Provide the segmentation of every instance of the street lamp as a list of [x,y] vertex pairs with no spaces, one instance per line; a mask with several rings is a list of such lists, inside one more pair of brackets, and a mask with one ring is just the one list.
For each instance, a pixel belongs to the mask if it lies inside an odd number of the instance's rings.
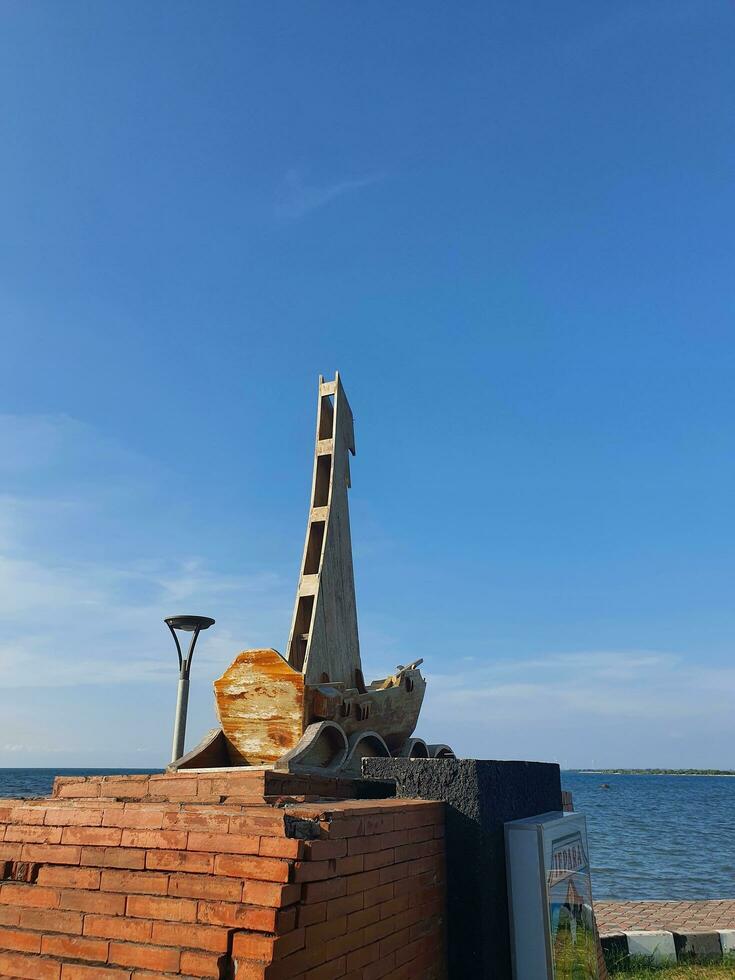
[[[179,666],[179,678],[171,763],[184,756],[184,749],[189,687],[189,676],[194,649],[200,632],[212,626],[215,622],[213,618],[191,615],[167,617],[164,621],[169,628],[176,644]],[[193,633],[186,658],[183,657],[176,630]]]

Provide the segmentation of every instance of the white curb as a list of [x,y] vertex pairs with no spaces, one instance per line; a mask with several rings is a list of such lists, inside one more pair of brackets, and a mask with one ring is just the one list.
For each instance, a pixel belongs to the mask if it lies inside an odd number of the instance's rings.
[[650,931],[636,930],[623,932],[627,940],[629,955],[634,956],[642,956],[651,957],[653,962],[657,964],[676,963],[677,957],[673,934],[669,931]]

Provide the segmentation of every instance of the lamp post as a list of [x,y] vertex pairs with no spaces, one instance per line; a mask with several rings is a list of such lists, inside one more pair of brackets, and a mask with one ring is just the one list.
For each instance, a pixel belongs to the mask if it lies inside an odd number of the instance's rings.
[[[187,716],[190,670],[194,649],[200,632],[212,626],[215,622],[213,618],[191,615],[167,617],[164,621],[170,630],[176,646],[179,665],[179,677],[171,763],[183,756],[184,752],[186,721]],[[187,656],[183,657],[180,643],[176,630],[193,633]]]

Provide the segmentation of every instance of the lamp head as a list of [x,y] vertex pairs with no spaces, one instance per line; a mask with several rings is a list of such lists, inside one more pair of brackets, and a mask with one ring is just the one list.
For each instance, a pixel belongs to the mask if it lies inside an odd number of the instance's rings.
[[164,621],[171,629],[179,629],[183,631],[192,632],[207,629],[215,623],[215,620],[209,617],[192,615],[180,615],[166,618]]

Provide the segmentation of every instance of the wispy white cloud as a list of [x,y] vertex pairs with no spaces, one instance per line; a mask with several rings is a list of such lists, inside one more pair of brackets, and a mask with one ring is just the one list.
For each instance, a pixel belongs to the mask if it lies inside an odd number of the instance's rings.
[[[286,641],[293,587],[272,570],[243,571],[220,568],[201,555],[171,550],[169,525],[177,503],[170,497],[171,476],[157,464],[69,416],[1,416],[0,420],[0,455],[4,494],[0,498],[0,766],[165,765],[172,721],[177,668],[174,646],[162,618],[186,611],[214,616],[217,624],[201,638],[195,656],[188,731],[190,747],[215,723],[211,683],[244,647],[279,645]],[[167,540],[165,550],[150,543]]]
[[196,653],[199,669],[222,668],[252,639],[258,639],[267,622],[280,620],[280,582],[272,572],[247,577],[217,574],[198,561],[137,567],[88,562],[51,565],[0,557],[0,615],[4,624],[4,634],[0,641],[0,688],[55,687],[171,680],[173,646],[162,622],[163,616],[186,610],[213,612],[228,625],[220,625],[203,638]]
[[310,185],[305,183],[298,171],[294,170],[288,172],[278,192],[275,207],[276,217],[283,220],[297,220],[339,198],[374,184],[383,179],[382,174],[375,174],[343,179],[324,185]]
[[735,734],[731,705],[735,696],[735,670],[700,664],[667,652],[625,650],[577,652],[486,664],[459,659],[457,673],[430,672],[422,723],[432,740],[449,741],[464,755],[498,758],[555,758],[569,765],[662,765],[731,765],[733,761],[722,758],[723,733]]
[[162,617],[186,610],[214,615],[219,622],[197,649],[198,665],[215,676],[250,641],[262,643],[264,632],[280,632],[288,617],[287,589],[275,573],[233,574],[214,569],[198,555],[131,561],[127,547],[122,555],[112,537],[91,557],[82,557],[85,550],[58,531],[73,521],[82,536],[106,535],[111,511],[117,523],[124,525],[127,511],[162,478],[156,465],[107,439],[87,425],[65,416],[18,416],[0,415],[0,466],[13,490],[0,498],[0,689],[46,688],[171,680],[173,647]]

